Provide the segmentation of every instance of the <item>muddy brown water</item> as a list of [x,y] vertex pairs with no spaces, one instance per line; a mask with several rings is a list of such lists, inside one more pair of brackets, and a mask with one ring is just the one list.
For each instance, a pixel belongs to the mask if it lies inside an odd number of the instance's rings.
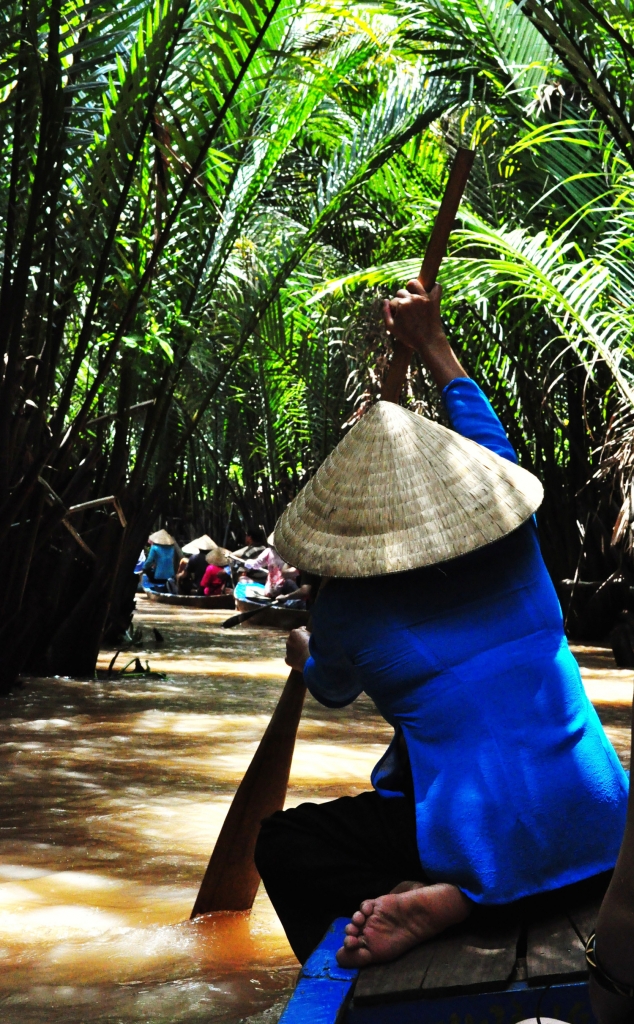
[[[245,625],[229,632],[220,629],[227,612],[202,612],[152,605],[140,598],[135,622],[145,631],[141,644],[119,656],[119,665],[137,654],[167,678],[88,681],[31,678],[0,704],[2,771],[0,782],[0,1014],[4,1024],[180,1024],[202,1022],[275,1021],[294,984],[298,966],[265,894],[260,889],[252,915],[221,915],[189,922],[189,913],[227,807],[272,712],[288,672],[283,660],[284,634]],[[357,793],[369,787],[369,774],[392,733],[365,697],[344,711],[328,711],[308,697],[300,728],[287,805]],[[616,670],[609,651],[576,647],[585,684],[624,763],[629,761],[629,711],[634,673]],[[165,636],[163,645],[153,640],[153,625]],[[99,665],[106,667],[113,652],[104,652]]]

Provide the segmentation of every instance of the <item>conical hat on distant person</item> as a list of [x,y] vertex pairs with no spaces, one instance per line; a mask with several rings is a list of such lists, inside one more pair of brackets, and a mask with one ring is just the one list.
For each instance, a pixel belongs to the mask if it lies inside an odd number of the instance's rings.
[[202,536],[191,541],[182,548],[182,551],[186,554],[194,555],[198,553],[199,551],[206,552],[217,546],[215,541],[211,539],[208,535],[202,535]]
[[208,564],[224,567],[230,565],[231,553],[227,549],[215,546],[206,555],[206,560]]
[[541,482],[532,474],[473,441],[393,403],[382,401],[375,404],[343,439],[281,516],[275,528],[275,548],[288,563],[316,575],[340,577],[361,577],[394,573],[451,560],[497,540],[519,527],[539,506],[544,496]]
[[150,543],[160,545],[169,546],[173,546],[175,542],[171,536],[164,528],[148,536]]

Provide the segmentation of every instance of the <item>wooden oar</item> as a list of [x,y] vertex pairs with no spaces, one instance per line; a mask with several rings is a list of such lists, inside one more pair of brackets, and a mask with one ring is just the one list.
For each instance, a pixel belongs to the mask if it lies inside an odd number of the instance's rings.
[[190,917],[214,911],[232,911],[249,910],[252,906],[260,880],[254,861],[255,846],[262,819],[283,808],[285,799],[296,736],[306,691],[302,673],[292,670],[289,676],[275,711],[233,800],[215,846]]
[[[289,676],[274,714],[233,800],[215,846],[192,912],[191,918],[214,911],[237,911],[251,909],[258,888],[259,876],[254,861],[255,846],[262,819],[283,808],[296,736],[306,691],[302,673],[292,670]],[[473,151],[458,149],[424,258],[420,279],[427,290],[433,287],[474,158]],[[383,400],[398,402],[412,353],[410,349],[395,340],[393,357],[382,392]]]
[[[475,151],[459,148],[454,159],[446,187],[431,234],[420,273],[419,279],[427,291],[431,290],[435,282],[441,262],[446,252],[448,241],[475,157]],[[399,340],[393,339],[393,355],[380,397],[384,400],[398,403],[406,377],[413,351]]]
[[250,609],[244,612],[239,613],[230,617],[222,623],[222,628],[230,628],[246,621],[263,611],[272,608],[276,609],[285,607],[285,601],[282,603],[275,601],[263,605],[255,609]]

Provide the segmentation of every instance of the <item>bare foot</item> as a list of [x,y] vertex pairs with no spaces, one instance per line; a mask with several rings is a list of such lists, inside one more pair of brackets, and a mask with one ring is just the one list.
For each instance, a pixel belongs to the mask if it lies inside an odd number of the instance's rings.
[[437,883],[432,885],[422,886],[364,901],[347,926],[344,944],[337,952],[337,960],[340,966],[350,968],[366,966],[372,963],[388,962],[398,957],[411,948],[433,937],[452,925],[464,920],[471,912],[471,903],[456,886],[444,883]]
[[393,894],[397,894],[416,889],[424,888],[427,883],[425,883],[418,881],[403,881],[389,891]]

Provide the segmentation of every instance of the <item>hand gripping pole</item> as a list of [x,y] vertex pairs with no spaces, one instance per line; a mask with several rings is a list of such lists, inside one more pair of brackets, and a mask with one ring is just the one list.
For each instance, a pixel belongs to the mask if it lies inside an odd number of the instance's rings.
[[[435,283],[440,265],[446,253],[448,241],[475,157],[475,151],[459,148],[454,159],[445,190],[432,230],[419,276],[421,282],[426,290],[430,291]],[[381,396],[382,400],[398,403],[406,378],[413,350],[395,338],[393,344],[393,356],[382,389]]]

